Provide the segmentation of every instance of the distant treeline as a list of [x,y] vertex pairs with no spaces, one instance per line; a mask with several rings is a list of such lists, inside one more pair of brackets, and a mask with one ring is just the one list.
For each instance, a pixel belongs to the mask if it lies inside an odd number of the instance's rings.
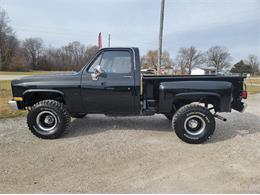
[[[232,62],[231,64],[232,59],[231,55],[226,47],[218,46],[214,46],[210,48],[204,52],[200,51],[193,46],[185,48],[180,48],[175,58],[176,59],[172,59],[168,51],[164,51],[162,54],[162,65],[164,69],[173,69],[173,74],[191,74],[191,70],[195,67],[209,67],[214,68],[216,73],[221,73],[219,72],[225,73],[229,72],[234,73],[250,73],[254,75],[259,73],[259,59],[254,55],[248,55],[247,59],[241,60],[237,63],[233,65]],[[143,68],[157,69],[158,54],[158,50],[149,50],[141,59]]]

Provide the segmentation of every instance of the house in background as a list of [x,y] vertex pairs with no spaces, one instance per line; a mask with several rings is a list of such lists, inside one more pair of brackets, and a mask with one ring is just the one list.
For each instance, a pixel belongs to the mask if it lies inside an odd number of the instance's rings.
[[161,66],[160,70],[160,74],[165,75],[173,75],[174,74],[174,70],[172,66],[168,67],[170,66]]
[[193,69],[192,67],[191,74],[192,75],[213,75],[217,74],[216,69],[215,67],[194,67]]
[[[216,68],[214,67],[193,67],[191,71],[191,75],[216,75]],[[169,67],[161,66],[160,70],[160,74],[163,75],[187,75],[188,71],[188,69],[185,69],[184,73],[182,72],[180,68],[176,67]],[[153,68],[148,68],[146,69],[141,69],[141,73],[144,74],[148,74],[155,75],[157,72],[157,70]]]
[[144,74],[149,74],[153,75],[156,74],[156,70],[152,68],[148,68],[146,69],[141,69],[141,73]]

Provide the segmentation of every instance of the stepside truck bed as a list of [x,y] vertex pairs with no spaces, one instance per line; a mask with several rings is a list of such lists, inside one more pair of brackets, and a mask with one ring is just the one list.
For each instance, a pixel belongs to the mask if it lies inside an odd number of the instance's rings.
[[233,98],[238,98],[240,97],[243,90],[243,79],[246,77],[238,76],[225,76],[205,75],[192,75],[174,76],[162,75],[158,76],[150,75],[143,75],[143,82],[144,96],[148,99],[153,99],[158,100],[159,95],[158,90],[160,83],[165,82],[174,81],[172,82],[185,81],[224,81],[231,82],[233,86]]

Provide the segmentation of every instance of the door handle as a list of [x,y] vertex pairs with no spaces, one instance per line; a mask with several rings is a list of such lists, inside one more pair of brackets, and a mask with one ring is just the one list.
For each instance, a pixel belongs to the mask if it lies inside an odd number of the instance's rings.
[[124,75],[126,76],[122,76],[125,78],[132,78],[132,76]]

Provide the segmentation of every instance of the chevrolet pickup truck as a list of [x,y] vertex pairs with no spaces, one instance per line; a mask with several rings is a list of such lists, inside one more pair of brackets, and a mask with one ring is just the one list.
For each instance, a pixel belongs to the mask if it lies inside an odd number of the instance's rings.
[[172,128],[178,137],[185,142],[193,144],[203,143],[211,137],[215,129],[215,117],[224,121],[227,120],[216,113],[223,112],[230,112],[234,110],[241,112],[245,109],[246,105],[242,100],[247,98],[246,87],[244,83],[244,77],[240,76],[222,76],[210,75],[192,76],[188,75],[174,76],[164,76],[142,75],[138,48],[104,48],[99,50],[92,60],[78,72],[38,76],[31,76],[11,81],[13,99],[8,103],[13,107],[22,110],[28,110],[27,120],[28,126],[31,132],[38,137],[46,139],[52,139],[60,137],[65,130],[69,125],[71,117],[82,118],[87,114],[98,114],[126,116],[131,115],[137,115],[148,116],[156,114],[163,114],[168,119],[172,121]]

